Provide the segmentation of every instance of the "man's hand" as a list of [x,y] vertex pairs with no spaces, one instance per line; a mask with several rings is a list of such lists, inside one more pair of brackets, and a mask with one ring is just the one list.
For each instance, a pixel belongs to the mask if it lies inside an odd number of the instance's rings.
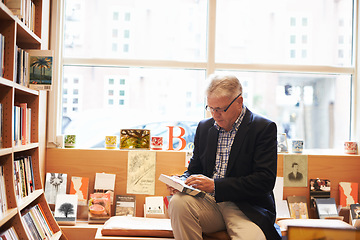
[[214,191],[215,186],[214,185],[214,180],[206,176],[202,175],[191,175],[186,179],[185,184],[186,184],[193,187],[208,193],[213,193]]
[[[175,193],[180,192],[178,190],[166,184],[167,189],[169,192],[170,196],[174,195]],[[178,175],[172,175],[172,177],[179,178],[181,177]]]

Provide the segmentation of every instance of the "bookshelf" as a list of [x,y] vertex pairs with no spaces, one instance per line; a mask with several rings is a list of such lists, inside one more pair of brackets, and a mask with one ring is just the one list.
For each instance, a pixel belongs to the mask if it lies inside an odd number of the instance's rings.
[[[44,216],[43,221],[52,231],[48,239],[67,239],[62,233],[60,228],[53,216],[44,195],[42,176],[44,164],[42,155],[44,151],[42,141],[44,133],[42,121],[46,112],[43,101],[43,93],[30,89],[26,86],[16,83],[16,47],[24,49],[43,49],[47,47],[46,41],[46,37],[41,38],[43,17],[43,6],[49,4],[49,0],[21,0],[32,4],[33,10],[32,24],[25,23],[17,16],[2,2],[0,2],[0,34],[4,36],[4,47],[1,52],[3,53],[2,76],[0,74],[0,102],[2,106],[2,114],[1,118],[2,130],[2,141],[0,149],[0,164],[3,169],[3,178],[5,189],[6,199],[0,199],[6,202],[6,209],[0,215],[0,234],[13,226],[19,239],[30,239],[30,234],[27,230],[26,222],[22,216],[33,209],[39,209],[36,213],[32,212],[33,216],[37,216],[36,220],[40,221],[41,215]],[[14,107],[19,103],[27,103],[27,108],[31,109],[31,117],[26,127],[30,130],[28,136],[28,141],[16,143],[14,139],[15,119]],[[23,164],[23,169],[32,169],[32,173],[28,172],[23,175],[27,180],[26,185],[21,185],[21,191],[19,191],[19,185],[14,175],[16,160],[25,158],[30,159]],[[29,161],[32,165],[30,168]]]

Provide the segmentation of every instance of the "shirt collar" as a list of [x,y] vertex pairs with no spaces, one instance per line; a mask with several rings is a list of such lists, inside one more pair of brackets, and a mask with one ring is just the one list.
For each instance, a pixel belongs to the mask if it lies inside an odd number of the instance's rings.
[[[243,105],[242,111],[241,112],[239,116],[233,125],[231,131],[236,131],[238,130],[241,123],[246,112],[246,106]],[[220,130],[221,128],[216,122],[216,120],[214,124],[214,125],[217,130]]]

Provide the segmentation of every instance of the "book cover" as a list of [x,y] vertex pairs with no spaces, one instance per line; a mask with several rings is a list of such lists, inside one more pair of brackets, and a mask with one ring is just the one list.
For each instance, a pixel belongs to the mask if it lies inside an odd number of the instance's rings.
[[277,199],[276,201],[275,199],[276,209],[276,218],[278,219],[291,218],[290,214],[289,207],[287,200],[283,200]]
[[75,225],[76,223],[77,209],[78,199],[78,195],[74,194],[58,194],[56,200],[54,217],[56,221],[60,224],[67,225]]
[[354,182],[339,182],[339,204],[344,207],[349,206],[352,204],[358,203],[358,183]]
[[289,207],[290,213],[291,218],[298,219],[308,219],[308,211],[306,197],[304,196],[288,196],[287,199]]
[[146,210],[145,214],[164,214],[164,201],[162,196],[152,196],[150,197],[146,197],[145,200],[145,210]]
[[320,219],[323,219],[331,217],[338,217],[339,215],[337,210],[337,206],[334,198],[317,198],[315,199],[317,212]]
[[113,201],[114,197],[115,182],[116,174],[106,173],[96,173],[94,187],[94,193],[109,193],[110,195],[110,203],[113,204],[114,200]]
[[52,86],[53,70],[53,51],[49,50],[26,50],[29,54],[29,61],[28,72],[27,76],[29,77],[29,88],[37,90],[51,90]]
[[176,189],[181,192],[194,196],[203,197],[205,196],[205,192],[202,191],[198,189],[192,187],[185,184],[184,181],[176,177],[169,176],[164,174],[162,174],[159,176],[159,180],[168,185]]
[[92,193],[94,194],[90,194],[89,202],[88,209],[89,207],[88,215],[88,219],[89,223],[103,223],[111,217],[111,208],[110,193]]
[[350,204],[350,216],[351,224],[357,228],[359,228],[360,226],[360,204],[358,203],[354,204]]
[[136,196],[124,195],[116,195],[115,215],[116,216],[131,216],[135,217],[136,213]]
[[88,195],[89,182],[89,178],[87,177],[80,177],[72,176],[71,179],[70,189],[69,193],[72,194],[74,194],[78,196],[78,205],[87,205]]
[[48,203],[49,204],[55,204],[56,202],[56,196],[59,194],[66,194],[67,178],[67,174],[61,173],[46,173],[45,190],[45,196]]
[[316,206],[315,198],[330,198],[331,184],[330,180],[328,179],[323,179],[317,178],[315,179],[311,179],[309,180],[310,192],[310,206],[311,208],[315,208]]

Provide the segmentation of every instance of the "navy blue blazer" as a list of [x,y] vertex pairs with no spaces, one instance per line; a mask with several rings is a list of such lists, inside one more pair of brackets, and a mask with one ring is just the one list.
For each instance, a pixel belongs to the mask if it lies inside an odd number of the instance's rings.
[[[267,239],[282,239],[274,226],[276,217],[275,204],[273,193],[273,189],[275,184],[277,169],[277,128],[275,123],[267,119],[253,113],[248,108],[236,135],[231,149],[225,178],[215,180],[215,199],[217,202],[230,201],[234,202],[245,215],[262,229]],[[214,125],[214,119],[210,118],[201,121],[198,125],[195,136],[195,145],[193,156],[183,177],[187,177],[193,174],[202,174],[212,178],[215,165],[218,137],[218,131]]]

